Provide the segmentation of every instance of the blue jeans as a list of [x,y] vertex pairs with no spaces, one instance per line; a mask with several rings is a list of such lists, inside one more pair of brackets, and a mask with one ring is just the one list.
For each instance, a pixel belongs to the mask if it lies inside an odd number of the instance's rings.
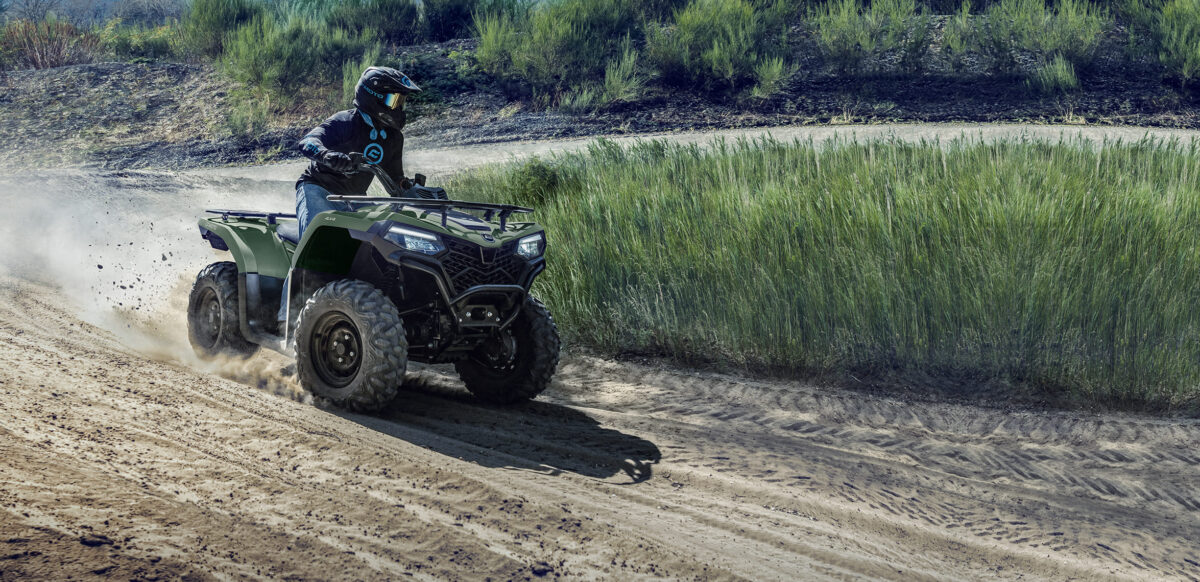
[[[348,204],[328,201],[325,197],[331,194],[328,190],[316,184],[308,182],[302,182],[296,190],[296,213],[301,237],[316,215],[326,211],[347,209]],[[280,307],[276,318],[281,322],[287,319],[286,311],[290,278],[290,274],[284,282]]]
[[300,184],[296,191],[296,212],[300,227],[301,236],[316,215],[326,211],[347,209],[348,204],[327,201],[326,197],[332,193],[315,183],[305,182]]

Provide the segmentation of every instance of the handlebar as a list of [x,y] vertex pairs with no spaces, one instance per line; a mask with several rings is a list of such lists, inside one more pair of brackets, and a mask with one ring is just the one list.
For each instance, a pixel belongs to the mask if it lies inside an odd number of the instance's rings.
[[449,200],[443,188],[427,188],[424,184],[424,176],[417,174],[414,184],[406,189],[397,184],[387,172],[375,164],[367,163],[365,159],[361,153],[356,152],[348,154],[357,165],[357,171],[365,171],[374,175],[379,181],[388,195],[395,198],[415,198]]

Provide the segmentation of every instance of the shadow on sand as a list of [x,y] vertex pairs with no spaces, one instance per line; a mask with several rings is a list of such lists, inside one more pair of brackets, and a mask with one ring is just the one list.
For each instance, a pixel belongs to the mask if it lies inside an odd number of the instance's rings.
[[553,475],[567,472],[600,479],[628,476],[626,483],[639,483],[651,479],[653,466],[661,460],[661,452],[653,442],[605,427],[584,412],[562,405],[536,401],[512,406],[491,406],[474,399],[457,380],[436,372],[428,370],[409,375],[394,404],[374,415],[368,416],[334,411],[340,416],[376,431],[449,456],[490,467],[530,470]]

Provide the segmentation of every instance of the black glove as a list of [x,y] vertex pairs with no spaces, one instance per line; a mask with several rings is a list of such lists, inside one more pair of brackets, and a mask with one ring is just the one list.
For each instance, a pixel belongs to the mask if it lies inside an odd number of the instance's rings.
[[342,152],[332,151],[326,151],[321,158],[323,165],[336,172],[343,173],[350,173],[358,170],[358,164],[354,162],[348,154]]

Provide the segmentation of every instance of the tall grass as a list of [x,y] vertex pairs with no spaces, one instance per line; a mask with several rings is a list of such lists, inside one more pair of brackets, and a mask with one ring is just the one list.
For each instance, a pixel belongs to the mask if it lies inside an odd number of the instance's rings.
[[526,166],[482,170],[458,178],[453,185],[460,199],[491,198],[538,204],[537,219],[549,229],[549,268],[536,289],[572,341],[611,351],[634,350],[802,372],[863,375],[907,373],[1020,383],[1106,401],[1169,407],[1200,396],[1200,218],[1200,149],[1197,144],[1037,142],[914,144],[891,142],[763,142],[715,142],[706,148],[648,141],[627,150],[601,140],[584,152]]

